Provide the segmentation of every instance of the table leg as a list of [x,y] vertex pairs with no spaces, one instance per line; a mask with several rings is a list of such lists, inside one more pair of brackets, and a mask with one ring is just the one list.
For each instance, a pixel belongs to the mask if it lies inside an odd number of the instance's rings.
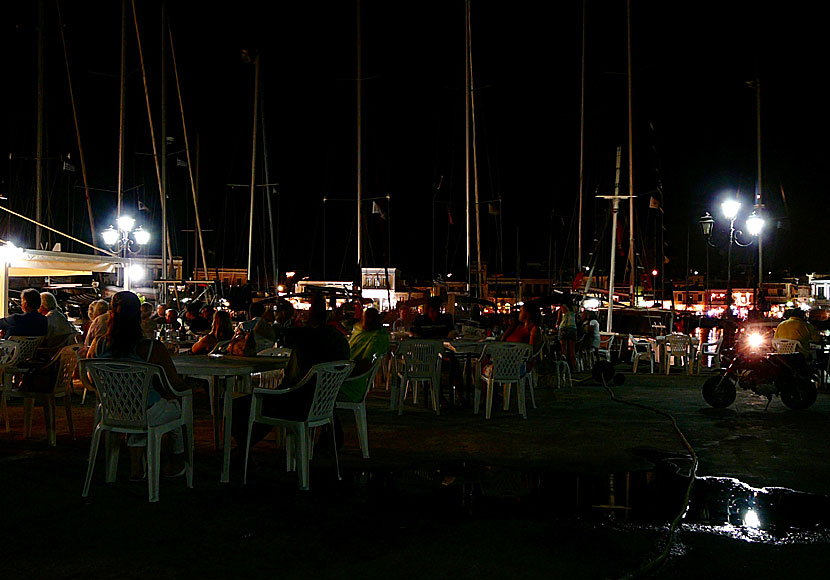
[[221,377],[210,377],[209,379],[213,384],[211,392],[213,399],[211,403],[214,413],[212,417],[214,432],[214,447],[216,451],[220,448],[220,427],[221,421],[216,412],[220,398],[220,389],[224,389],[223,384],[225,380]]
[[229,483],[232,421],[232,402],[233,398],[231,393],[232,389],[228,387],[232,382],[225,377],[223,381],[224,386],[223,391],[224,402],[223,403],[223,421],[224,425],[223,442],[223,462],[222,471],[220,479],[220,483]]

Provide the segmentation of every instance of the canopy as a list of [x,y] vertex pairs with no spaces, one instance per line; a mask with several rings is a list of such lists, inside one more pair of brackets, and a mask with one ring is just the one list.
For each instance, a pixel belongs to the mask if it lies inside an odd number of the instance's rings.
[[129,264],[130,260],[125,258],[36,250],[24,250],[21,254],[8,263],[4,262],[0,265],[0,317],[5,317],[8,313],[8,277],[80,276],[85,275],[90,275],[94,272],[107,273],[113,273]]

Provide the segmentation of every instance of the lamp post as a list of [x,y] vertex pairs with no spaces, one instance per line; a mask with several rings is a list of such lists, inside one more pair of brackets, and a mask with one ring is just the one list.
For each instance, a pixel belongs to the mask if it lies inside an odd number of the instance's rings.
[[[729,233],[727,255],[727,272],[726,307],[732,306],[732,277],[731,273],[732,257],[732,249],[733,245],[744,247],[751,245],[751,240],[747,243],[742,243],[738,237],[744,233],[734,227],[740,210],[741,202],[734,198],[729,198],[721,204],[722,213],[729,222]],[[708,246],[716,246],[711,241],[715,220],[707,211],[699,221],[702,233],[707,243],[706,263],[707,268],[706,277],[706,301],[708,310],[709,290],[709,261]],[[754,237],[759,236],[765,221],[754,211],[746,221],[746,227],[750,235]],[[755,293],[757,302],[757,293],[761,288],[757,288]]]
[[[150,241],[151,233],[140,226],[134,230],[135,220],[127,215],[122,215],[116,220],[117,230],[111,225],[101,233],[106,245],[114,252],[127,259],[130,254],[137,254]],[[125,288],[129,289],[130,279],[141,280],[145,273],[143,268],[137,263],[124,269],[125,276],[124,283]]]

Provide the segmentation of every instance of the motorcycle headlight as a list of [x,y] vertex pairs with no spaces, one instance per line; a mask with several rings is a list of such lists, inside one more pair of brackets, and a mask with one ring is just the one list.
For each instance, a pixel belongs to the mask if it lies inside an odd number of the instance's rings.
[[764,337],[759,333],[753,333],[747,336],[747,342],[750,348],[755,349],[761,347],[764,343]]

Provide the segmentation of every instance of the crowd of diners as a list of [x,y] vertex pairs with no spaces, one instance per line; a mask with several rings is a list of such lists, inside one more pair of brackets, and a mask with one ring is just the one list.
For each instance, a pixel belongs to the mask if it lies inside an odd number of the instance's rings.
[[[328,310],[323,295],[314,295],[307,311],[295,310],[291,303],[282,300],[272,307],[255,301],[242,320],[235,321],[231,312],[194,301],[188,302],[182,314],[163,302],[153,306],[129,291],[117,292],[110,301],[96,300],[91,303],[79,331],[61,311],[53,294],[29,288],[21,293],[22,312],[0,319],[0,332],[7,338],[14,336],[43,336],[41,360],[47,360],[67,344],[83,343],[82,357],[121,359],[148,362],[162,367],[170,384],[179,392],[200,386],[197,380],[183,378],[177,373],[170,352],[159,338],[165,338],[159,329],[188,330],[197,338],[190,351],[194,355],[205,355],[237,333],[252,332],[259,350],[277,345],[292,349],[282,386],[286,388],[298,383],[315,364],[348,359],[355,361],[353,376],[364,374],[371,366],[373,357],[386,357],[390,347],[390,330],[398,337],[402,335],[426,339],[453,339],[458,333],[452,317],[444,312],[441,298],[433,297],[428,300],[422,313],[416,314],[412,308],[401,306],[396,313],[385,313],[392,323],[384,325],[380,311],[356,301]],[[529,343],[535,351],[542,346],[540,311],[527,303],[517,315],[508,317],[484,317],[474,310],[466,325],[478,326],[482,333],[504,341]],[[287,396],[267,398],[264,413],[277,417],[301,420],[308,412],[315,388],[313,382]],[[179,398],[160,381],[153,385],[148,400],[148,420],[153,423],[163,423],[181,414]],[[240,463],[246,438],[250,396],[234,399],[232,434],[238,445],[232,454],[232,463]],[[177,476],[184,472],[182,437],[174,431],[165,450],[162,465],[162,475]],[[127,438],[131,461],[131,478],[146,478],[146,436],[132,435]],[[559,328],[564,352],[571,357],[565,342],[576,339],[568,330],[575,321],[575,309],[560,309]],[[342,399],[358,402],[366,386],[351,382],[339,394]],[[252,445],[263,439],[271,427],[257,423],[251,437]],[[452,380],[460,380],[457,365],[450,356],[447,362]],[[335,421],[335,436],[338,445],[342,444],[342,427]]]

